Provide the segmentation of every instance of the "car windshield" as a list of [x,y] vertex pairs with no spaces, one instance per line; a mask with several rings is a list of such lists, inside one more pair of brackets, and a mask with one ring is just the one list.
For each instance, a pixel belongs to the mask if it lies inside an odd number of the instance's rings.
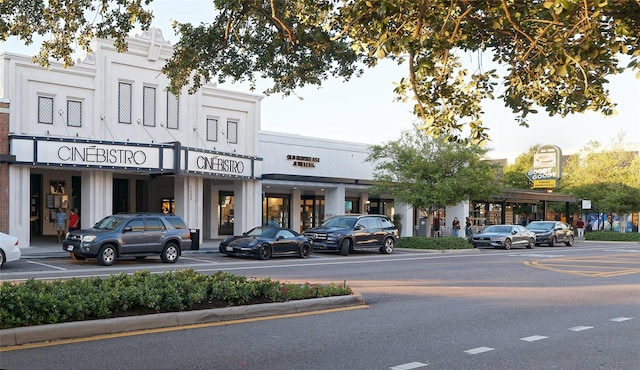
[[275,228],[271,228],[257,227],[253,229],[246,233],[246,236],[258,237],[273,238],[279,229]]
[[94,228],[99,229],[113,230],[119,227],[125,220],[124,218],[115,216],[109,216],[96,223],[94,227]]
[[548,230],[553,228],[555,223],[551,222],[532,222],[526,227],[530,229],[541,230]]
[[494,225],[493,226],[489,226],[486,228],[484,230],[485,233],[508,233],[511,231],[511,227],[510,226],[506,226]]
[[352,228],[353,228],[356,222],[356,218],[354,217],[334,217],[325,221],[321,226],[328,227]]

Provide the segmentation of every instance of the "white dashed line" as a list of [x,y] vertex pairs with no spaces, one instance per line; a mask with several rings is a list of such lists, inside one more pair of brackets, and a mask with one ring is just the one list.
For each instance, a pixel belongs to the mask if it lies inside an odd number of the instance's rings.
[[409,363],[395,366],[390,368],[392,370],[407,370],[419,368],[428,366],[429,365],[424,363],[418,362],[413,362]]
[[466,353],[472,355],[478,354],[495,350],[495,348],[487,347],[479,347],[477,348],[471,349],[464,351]]
[[619,317],[615,318],[609,320],[615,322],[620,322],[627,321],[633,319],[630,317]]
[[520,338],[520,340],[530,342],[532,342],[548,338],[547,336],[535,335],[534,336],[524,337],[525,338]]
[[576,326],[578,327],[574,327],[567,329],[576,332],[582,331],[594,328],[591,326]]

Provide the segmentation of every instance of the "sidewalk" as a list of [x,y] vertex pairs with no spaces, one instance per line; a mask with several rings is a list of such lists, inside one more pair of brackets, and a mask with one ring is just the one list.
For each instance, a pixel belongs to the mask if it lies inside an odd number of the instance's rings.
[[[42,237],[32,238],[28,246],[25,245],[28,243],[20,241],[19,247],[23,258],[41,258],[64,257],[68,256],[69,252],[62,250],[62,244],[57,242],[57,236],[48,236],[46,237]],[[203,253],[219,253],[219,245],[222,239],[205,239],[200,244],[197,250],[192,249],[182,251],[183,255]]]

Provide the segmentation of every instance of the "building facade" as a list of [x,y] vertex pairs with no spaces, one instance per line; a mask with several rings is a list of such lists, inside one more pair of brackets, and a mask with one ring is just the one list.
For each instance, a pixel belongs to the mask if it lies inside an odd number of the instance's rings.
[[[0,173],[2,229],[18,237],[26,246],[31,238],[55,234],[55,211],[60,208],[67,212],[76,208],[80,216],[82,228],[90,227],[106,215],[121,212],[172,212],[183,216],[189,227],[201,229],[201,238],[217,238],[222,233],[238,233],[261,222],[261,158],[257,156],[261,96],[222,90],[208,84],[195,94],[174,95],[165,90],[169,82],[160,70],[173,51],[159,30],[152,29],[130,38],[128,52],[119,54],[108,40],[95,40],[93,52],[80,58],[73,67],[66,68],[54,63],[49,70],[32,64],[29,57],[7,53],[0,54]],[[230,193],[234,198],[234,213],[229,225],[219,207]]]

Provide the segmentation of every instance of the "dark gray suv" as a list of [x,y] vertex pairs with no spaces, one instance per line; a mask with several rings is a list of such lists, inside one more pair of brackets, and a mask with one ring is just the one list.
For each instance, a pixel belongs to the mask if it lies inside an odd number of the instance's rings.
[[398,230],[389,218],[383,215],[344,215],[340,216],[334,216],[326,220],[321,226],[303,231],[304,236],[311,242],[314,249],[339,251],[344,257],[357,248],[375,248],[379,249],[380,253],[389,254],[393,252],[398,234]]
[[92,228],[72,231],[67,234],[63,242],[63,250],[68,251],[74,259],[96,258],[100,265],[108,266],[114,264],[116,259],[130,257],[142,259],[150,255],[159,255],[162,261],[166,263],[173,263],[177,261],[183,250],[190,248],[191,244],[190,233],[183,219],[178,216],[159,213],[121,213],[106,217],[97,223]]

